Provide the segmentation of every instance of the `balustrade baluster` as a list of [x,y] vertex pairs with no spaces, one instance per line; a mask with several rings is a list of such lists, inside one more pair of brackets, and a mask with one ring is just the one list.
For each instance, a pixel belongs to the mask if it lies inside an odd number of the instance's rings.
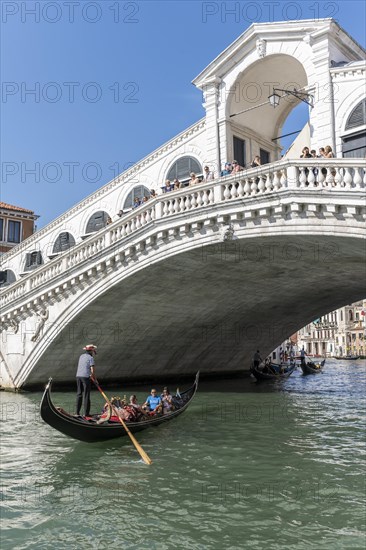
[[185,197],[179,197],[178,202],[179,200],[179,210],[180,212],[184,212],[185,208],[186,208],[185,203]]
[[250,195],[251,187],[250,182],[248,178],[246,178],[245,181],[244,190],[245,196],[249,196]]
[[236,187],[236,183],[235,182],[232,184],[231,191],[231,197],[232,199],[236,199],[238,195],[238,192]]
[[197,195],[197,205],[198,207],[202,206],[203,202],[202,199],[201,192],[198,192]]
[[256,182],[256,178],[253,178],[250,188],[251,188],[251,194],[253,195],[257,193],[258,189],[257,183]]
[[190,210],[191,208],[191,198],[190,194],[187,194],[185,202],[185,210]]
[[319,187],[324,188],[325,186],[325,176],[323,172],[321,167],[318,168],[318,173],[317,178],[319,185]]
[[169,213],[170,215],[174,214],[175,210],[175,206],[174,202],[175,202],[174,200],[170,200],[169,203]]
[[224,196],[224,200],[229,200],[231,197],[230,187],[229,184],[225,184],[225,189],[223,195]]
[[300,174],[299,178],[300,184],[300,188],[305,188],[306,186],[307,179],[306,172],[306,168],[302,166],[301,168],[300,166]]
[[244,187],[243,180],[239,180],[238,191],[238,195],[240,198],[244,196]]
[[338,167],[335,168],[336,172],[334,178],[334,186],[337,187],[342,187],[343,179],[342,169]]
[[152,210],[150,209],[148,209],[146,213],[146,223],[148,223],[152,221],[152,217],[151,214]]
[[351,175],[349,167],[346,167],[345,170],[344,180],[345,188],[347,189],[351,189],[352,185],[352,175]]
[[361,168],[356,167],[355,169],[354,167],[354,175],[353,182],[356,188],[360,189],[361,187],[362,189],[362,179],[360,171],[361,171]]
[[192,195],[191,202],[192,209],[193,207],[194,209],[197,205],[196,196],[194,192]]
[[164,201],[163,204],[163,216],[167,216],[169,213],[169,201]]
[[274,190],[277,192],[280,188],[281,184],[279,176],[277,170],[274,174],[273,183]]
[[209,203],[209,192],[210,192],[209,190],[205,190],[203,193],[203,202],[204,206],[207,206]]
[[266,179],[265,186],[266,192],[271,192],[272,190],[272,174],[273,173],[269,172]]
[[280,179],[281,187],[283,188],[287,188],[287,172],[285,167],[282,171],[281,177]]
[[262,174],[260,175],[258,183],[258,190],[260,193],[264,193],[265,189],[265,185]]
[[315,186],[315,181],[314,168],[309,168],[308,179],[309,188],[314,188]]

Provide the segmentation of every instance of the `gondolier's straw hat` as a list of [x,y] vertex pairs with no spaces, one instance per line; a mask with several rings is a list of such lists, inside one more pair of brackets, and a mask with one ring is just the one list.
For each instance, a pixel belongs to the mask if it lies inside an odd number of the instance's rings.
[[83,350],[88,351],[92,351],[96,353],[97,348],[98,347],[92,344],[88,344],[90,345],[86,345],[83,349]]

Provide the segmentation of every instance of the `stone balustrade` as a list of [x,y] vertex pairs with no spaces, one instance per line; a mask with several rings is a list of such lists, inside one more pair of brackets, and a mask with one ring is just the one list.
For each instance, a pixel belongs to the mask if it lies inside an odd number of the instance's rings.
[[[122,242],[130,236],[138,235],[145,227],[153,225],[168,218],[183,217],[187,223],[194,211],[199,211],[209,207],[215,207],[217,216],[221,215],[218,206],[239,201],[239,207],[243,210],[243,200],[255,198],[256,206],[261,206],[259,201],[280,195],[287,196],[291,193],[305,193],[311,197],[310,202],[314,202],[314,198],[329,192],[330,197],[336,192],[361,195],[366,185],[366,163],[361,159],[300,159],[295,161],[286,160],[243,171],[205,183],[183,188],[161,195],[145,203],[58,256],[48,261],[37,269],[27,274],[23,274],[21,279],[2,289],[0,296],[0,308],[5,307],[22,297],[74,269],[107,252],[110,246]],[[3,266],[6,259],[5,254],[2,259]]]

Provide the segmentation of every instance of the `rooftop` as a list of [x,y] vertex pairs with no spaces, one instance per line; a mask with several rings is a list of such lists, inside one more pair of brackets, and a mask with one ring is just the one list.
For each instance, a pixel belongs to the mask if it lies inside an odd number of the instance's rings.
[[7,210],[9,210],[19,212],[26,213],[34,215],[34,211],[20,207],[12,205],[2,202],[0,202],[0,209]]

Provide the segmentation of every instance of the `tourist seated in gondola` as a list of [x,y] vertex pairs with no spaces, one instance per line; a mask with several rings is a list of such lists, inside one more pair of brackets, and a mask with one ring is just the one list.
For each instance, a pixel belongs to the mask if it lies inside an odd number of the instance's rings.
[[156,389],[152,389],[151,391],[151,395],[147,398],[145,402],[142,406],[142,409],[146,411],[151,415],[155,415],[160,413],[162,409],[162,401],[161,397],[157,395],[157,393]]
[[131,421],[137,421],[141,419],[145,414],[141,407],[138,403],[136,395],[131,395],[129,399],[129,404],[124,408],[128,409],[131,415]]
[[161,395],[161,397],[163,408],[163,414],[169,413],[175,409],[172,396],[169,391],[167,387],[164,387],[163,392]]

